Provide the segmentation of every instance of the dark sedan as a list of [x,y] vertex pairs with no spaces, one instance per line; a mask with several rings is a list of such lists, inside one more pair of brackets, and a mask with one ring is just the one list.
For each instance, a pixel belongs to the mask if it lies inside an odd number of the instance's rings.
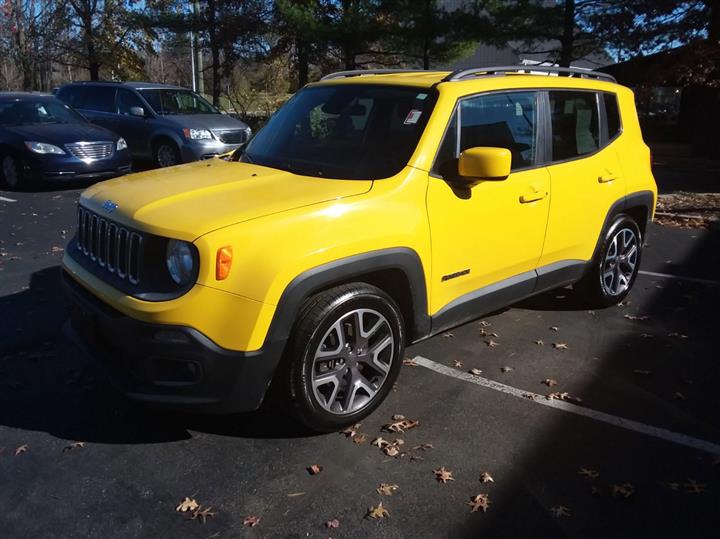
[[125,174],[131,170],[131,160],[126,141],[118,135],[104,128],[92,124],[72,108],[51,95],[24,93],[0,93],[0,176],[9,188],[14,189],[31,180],[98,180]]

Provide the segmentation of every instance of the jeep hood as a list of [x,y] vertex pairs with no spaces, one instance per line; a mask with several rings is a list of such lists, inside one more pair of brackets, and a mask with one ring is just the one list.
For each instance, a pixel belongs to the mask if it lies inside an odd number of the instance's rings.
[[214,159],[174,167],[133,174],[96,184],[81,194],[80,203],[91,210],[128,226],[160,235],[191,241],[211,231],[252,219],[305,206],[361,194],[370,190],[373,181],[326,179],[302,176],[253,164]]

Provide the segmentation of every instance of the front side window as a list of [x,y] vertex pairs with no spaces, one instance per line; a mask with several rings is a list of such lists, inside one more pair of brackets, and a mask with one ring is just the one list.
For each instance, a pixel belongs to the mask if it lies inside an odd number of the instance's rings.
[[537,147],[538,119],[537,92],[521,92],[493,93],[465,99],[460,102],[452,119],[438,153],[433,171],[445,178],[457,175],[457,161],[461,152],[472,147],[496,147],[510,149],[512,156],[512,170],[534,166]]
[[198,94],[189,90],[179,89],[142,89],[138,91],[150,105],[156,113],[162,115],[185,114],[218,114],[219,111]]
[[436,101],[436,92],[425,89],[392,86],[343,84],[308,88],[299,92],[285,104],[255,136],[241,156],[241,160],[309,176],[348,179],[379,179],[395,175],[406,165],[415,149]]
[[117,110],[120,115],[131,115],[130,108],[137,107],[145,108],[145,106],[141,99],[132,92],[125,89],[119,89],[117,97]]
[[597,94],[593,92],[561,91],[549,91],[552,133],[552,161],[559,161],[571,159],[598,151],[600,140],[598,114]]

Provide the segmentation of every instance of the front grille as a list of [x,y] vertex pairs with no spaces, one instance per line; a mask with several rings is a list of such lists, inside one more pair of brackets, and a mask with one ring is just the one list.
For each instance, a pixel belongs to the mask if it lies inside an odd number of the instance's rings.
[[111,142],[76,142],[76,143],[65,144],[66,149],[76,158],[86,161],[96,161],[111,158],[114,154],[115,143]]
[[82,207],[78,207],[78,221],[77,250],[98,266],[122,279],[127,279],[132,285],[138,285],[140,281],[141,254],[143,241],[143,235],[123,227]]
[[238,144],[246,142],[248,134],[245,130],[229,130],[225,131],[214,131],[214,133],[218,138],[222,142],[228,144]]

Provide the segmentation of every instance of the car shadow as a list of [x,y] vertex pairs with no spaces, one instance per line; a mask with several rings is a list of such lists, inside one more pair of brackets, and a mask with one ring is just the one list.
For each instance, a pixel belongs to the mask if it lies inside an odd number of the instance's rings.
[[256,412],[240,414],[212,416],[169,412],[129,402],[112,387],[103,368],[69,341],[64,335],[67,313],[61,291],[60,267],[52,266],[33,273],[27,289],[0,298],[0,425],[26,430],[45,432],[62,439],[114,444],[136,444],[159,443],[191,438],[194,431],[244,438],[289,438],[314,435],[275,407],[265,406]]

